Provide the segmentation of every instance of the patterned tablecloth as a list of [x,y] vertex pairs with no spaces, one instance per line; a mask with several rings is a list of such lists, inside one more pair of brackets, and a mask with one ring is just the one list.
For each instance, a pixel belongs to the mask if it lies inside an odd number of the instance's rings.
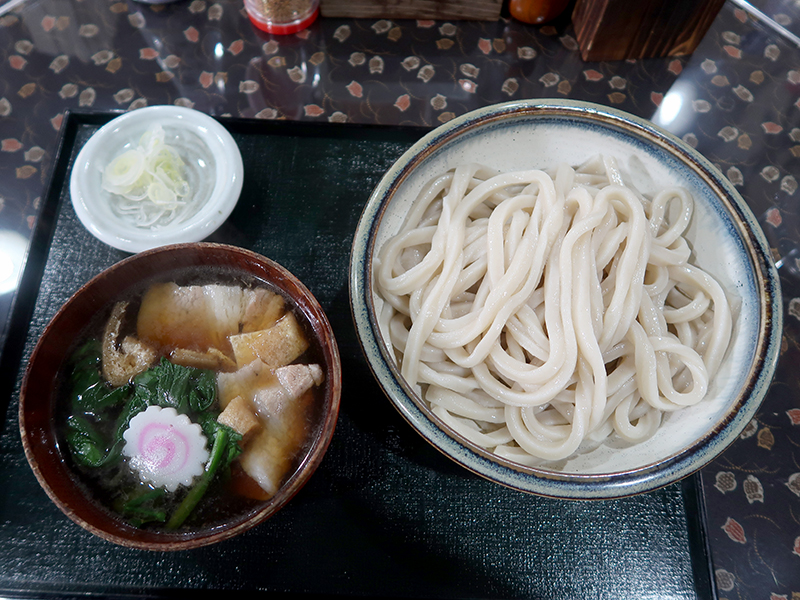
[[426,126],[430,128],[472,109],[505,100],[548,97],[581,99],[608,105],[650,119],[682,138],[711,160],[732,181],[760,219],[780,266],[787,314],[783,347],[776,380],[762,409],[735,444],[700,474],[705,492],[712,566],[719,598],[800,599],[800,379],[795,365],[800,353],[800,263],[797,258],[800,147],[800,5],[796,0],[761,0],[754,11],[738,0],[729,0],[692,56],[586,64],[580,58],[574,33],[567,19],[539,28],[504,19],[494,22],[452,21],[318,20],[311,28],[287,37],[267,37],[250,26],[240,0],[187,0],[159,7],[122,0],[27,0],[0,17],[0,246],[7,258],[0,271],[0,312],[7,315],[54,157],[59,129],[67,109],[122,111],[158,104],[189,106],[216,116]]

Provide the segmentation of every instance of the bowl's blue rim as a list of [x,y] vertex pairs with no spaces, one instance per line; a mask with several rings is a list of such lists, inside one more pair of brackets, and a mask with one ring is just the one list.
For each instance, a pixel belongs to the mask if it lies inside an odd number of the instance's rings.
[[[469,470],[508,487],[549,497],[576,499],[610,499],[651,491],[675,482],[697,471],[716,457],[735,440],[755,415],[770,386],[780,353],[783,313],[779,277],[765,237],[752,211],[730,182],[705,157],[672,134],[646,120],[616,109],[582,101],[551,99],[538,99],[507,102],[478,109],[460,116],[428,133],[401,156],[376,186],[363,211],[355,233],[351,252],[350,281],[351,310],[360,343],[370,368],[390,400],[409,424],[435,447]],[[722,192],[720,199],[729,210],[753,262],[757,289],[762,298],[756,359],[747,378],[746,393],[741,394],[733,411],[694,446],[662,461],[629,471],[608,474],[574,475],[527,467],[497,458],[451,431],[430,413],[393,366],[393,360],[385,352],[377,326],[369,317],[374,308],[372,300],[372,252],[375,236],[392,189],[399,185],[418,163],[454,136],[500,120],[523,117],[563,116],[579,120],[599,121],[631,132],[675,154],[710,185]]]

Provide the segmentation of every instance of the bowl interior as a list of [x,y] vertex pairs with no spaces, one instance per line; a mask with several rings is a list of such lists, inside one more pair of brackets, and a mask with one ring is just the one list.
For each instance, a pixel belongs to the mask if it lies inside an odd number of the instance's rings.
[[[360,264],[361,292],[365,298],[364,311],[355,310],[359,332],[367,341],[366,353],[390,398],[420,432],[455,459],[482,474],[528,491],[559,495],[560,482],[586,476],[585,484],[591,487],[611,474],[628,473],[632,478],[648,479],[647,488],[666,483],[652,472],[679,458],[688,460],[669,476],[673,479],[697,469],[742,429],[752,416],[766,389],[760,385],[766,358],[767,380],[775,351],[772,303],[781,301],[768,295],[778,282],[752,215],[729,183],[709,163],[685,145],[633,117],[579,103],[533,103],[496,106],[477,111],[427,136],[395,164],[377,187],[364,214],[354,249],[354,265]],[[497,459],[447,429],[398,375],[393,351],[387,346],[388,333],[376,318],[384,304],[372,285],[372,260],[386,241],[399,230],[414,199],[428,180],[462,163],[477,162],[503,172],[528,169],[552,169],[564,163],[575,167],[599,154],[615,157],[629,185],[650,198],[656,191],[675,184],[689,189],[695,200],[695,211],[687,237],[693,250],[695,263],[715,276],[727,292],[734,315],[733,337],[725,361],[702,403],[669,416],[652,439],[632,447],[609,443],[564,462],[540,468],[526,468]],[[569,492],[582,497],[590,491]],[[715,437],[724,428],[724,436]]]
[[[99,129],[86,143],[77,156],[70,178],[70,195],[78,217],[87,229],[104,242],[125,251],[136,252],[164,245],[199,241],[213,233],[230,214],[238,199],[243,184],[243,164],[238,146],[225,128],[211,117],[192,109],[173,106],[154,106],[134,110],[117,117]],[[134,225],[130,216],[123,215],[111,200],[112,194],[102,188],[102,171],[110,161],[124,152],[137,147],[143,134],[158,124],[164,129],[164,143],[173,147],[184,162],[184,176],[191,191],[184,208],[172,222],[147,227]]]
[[[40,483],[51,498],[67,516],[91,532],[117,544],[145,549],[174,550],[202,546],[229,538],[263,521],[280,509],[305,483],[320,463],[331,439],[338,415],[341,386],[341,364],[335,340],[326,316],[314,297],[296,278],[278,264],[249,251],[217,244],[186,244],[162,248],[135,255],[113,266],[82,287],[60,310],[48,325],[33,352],[23,382],[20,398],[20,429],[27,458]],[[215,523],[204,529],[166,533],[135,528],[112,514],[89,495],[70,466],[61,433],[55,428],[59,382],[76,340],[100,311],[107,313],[109,304],[141,286],[143,281],[170,281],[196,277],[199,272],[204,281],[210,276],[232,273],[265,282],[280,290],[290,301],[307,332],[318,341],[318,359],[325,373],[321,404],[315,408],[316,420],[307,446],[293,473],[274,496],[221,523]]]

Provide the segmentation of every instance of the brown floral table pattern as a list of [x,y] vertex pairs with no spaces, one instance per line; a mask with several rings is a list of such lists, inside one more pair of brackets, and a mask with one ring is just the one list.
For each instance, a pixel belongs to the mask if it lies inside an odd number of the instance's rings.
[[421,126],[432,127],[480,106],[511,99],[544,97],[573,98],[609,105],[655,121],[704,153],[733,182],[761,220],[781,270],[786,312],[786,328],[778,376],[760,413],[734,445],[699,475],[704,487],[709,545],[718,598],[800,600],[800,380],[796,366],[800,356],[800,249],[798,178],[800,174],[800,50],[794,37],[800,34],[800,4],[795,0],[760,0],[755,14],[741,0],[729,0],[694,55],[686,57],[584,64],[568,19],[538,28],[503,19],[496,22],[460,21],[319,20],[309,29],[288,37],[269,37],[250,26],[239,0],[188,0],[155,7],[126,0],[28,0],[0,16],[0,247],[9,266],[0,265],[0,310],[5,322],[54,158],[59,130],[66,110],[125,111],[157,103],[189,106],[216,116]]

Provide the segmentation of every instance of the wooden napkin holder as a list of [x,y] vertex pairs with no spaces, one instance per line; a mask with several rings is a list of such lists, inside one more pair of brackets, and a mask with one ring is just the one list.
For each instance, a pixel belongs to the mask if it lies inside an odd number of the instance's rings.
[[322,17],[347,18],[417,19],[448,20],[496,20],[500,17],[503,0],[344,0],[320,0],[320,13]]
[[582,58],[586,61],[604,61],[687,55],[693,52],[711,25],[726,0],[576,0],[572,20]]

